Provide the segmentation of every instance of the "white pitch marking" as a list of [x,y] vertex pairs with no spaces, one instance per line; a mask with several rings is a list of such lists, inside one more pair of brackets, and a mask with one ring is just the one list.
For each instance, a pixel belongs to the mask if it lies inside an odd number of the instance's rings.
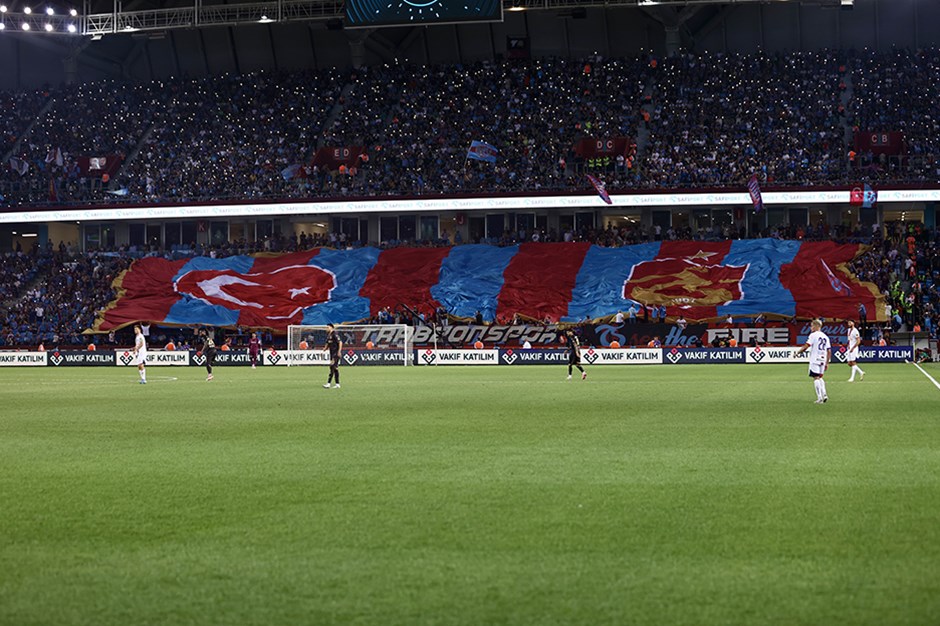
[[928,373],[916,362],[911,363],[932,382],[934,386],[940,389],[940,383],[935,379]]

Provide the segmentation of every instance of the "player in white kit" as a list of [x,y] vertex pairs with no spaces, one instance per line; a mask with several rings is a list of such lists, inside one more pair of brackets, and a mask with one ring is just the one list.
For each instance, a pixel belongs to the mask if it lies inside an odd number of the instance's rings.
[[863,380],[865,372],[858,367],[856,363],[858,358],[860,343],[861,343],[859,330],[855,326],[854,321],[848,319],[847,324],[848,328],[847,335],[847,350],[846,354],[847,362],[851,369],[851,373],[848,382],[854,382],[856,373],[859,375],[859,380]]
[[131,363],[137,365],[140,378],[139,384],[146,384],[146,371],[145,367],[147,352],[146,338],[143,334],[141,326],[138,324],[134,326],[135,338],[135,346],[133,350],[134,359]]
[[810,350],[809,361],[809,375],[814,381],[814,386],[817,397],[816,404],[825,403],[828,399],[825,383],[823,378],[830,361],[831,353],[831,343],[829,338],[822,330],[822,322],[818,319],[814,319],[811,323],[812,331],[804,345],[795,353],[797,356],[803,354],[806,350]]

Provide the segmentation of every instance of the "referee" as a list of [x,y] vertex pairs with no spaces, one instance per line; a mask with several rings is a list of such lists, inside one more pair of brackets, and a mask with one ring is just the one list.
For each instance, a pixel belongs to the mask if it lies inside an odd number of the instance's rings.
[[331,386],[331,382],[335,382],[332,386],[335,389],[340,388],[340,375],[339,371],[340,355],[342,348],[342,343],[335,331],[335,326],[331,323],[327,325],[328,331],[325,350],[329,352],[330,360],[328,382],[322,386],[328,390]]

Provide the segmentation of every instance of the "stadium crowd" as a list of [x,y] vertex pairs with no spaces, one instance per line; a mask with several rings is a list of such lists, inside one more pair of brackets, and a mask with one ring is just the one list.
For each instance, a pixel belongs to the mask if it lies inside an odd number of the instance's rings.
[[940,84],[934,79],[940,71],[940,50],[928,48],[914,52],[894,50],[888,52],[864,51],[858,54],[855,60],[856,71],[853,77],[853,97],[850,107],[853,118],[853,129],[874,132],[903,131],[907,154],[901,158],[889,158],[883,155],[859,155],[858,165],[872,182],[889,182],[898,178],[902,171],[907,179],[913,181],[937,181],[940,149],[940,121],[935,104],[940,96]]
[[[114,344],[115,336],[83,336],[82,332],[93,325],[95,313],[116,297],[112,284],[116,276],[137,258],[157,255],[172,258],[195,255],[217,258],[265,251],[286,252],[323,246],[337,248],[353,245],[334,234],[311,236],[275,236],[252,242],[242,240],[211,246],[196,246],[186,251],[154,248],[134,249],[128,247],[79,253],[70,245],[53,246],[51,241],[30,251],[5,254],[0,271],[0,345],[15,346],[43,344],[47,346],[80,346],[89,342]],[[870,244],[868,250],[852,262],[851,269],[861,280],[871,282],[885,295],[888,324],[874,331],[923,330],[936,339],[940,322],[938,290],[940,283],[940,230],[926,228],[921,223],[895,222],[878,229],[869,237],[821,226],[804,232],[782,229],[772,232],[773,237],[844,241],[864,241]],[[655,230],[642,228],[618,229],[609,226],[602,230],[569,231],[553,238],[547,234],[543,241],[585,241],[605,246],[629,245],[656,239]],[[440,309],[432,319],[425,319],[405,306],[370,321],[377,323],[445,323],[449,312]],[[736,231],[709,233],[708,240],[737,239],[742,235]],[[186,339],[184,335],[168,330],[161,337],[175,338],[177,344]],[[507,232],[503,240],[495,243],[508,245],[521,240]],[[691,231],[670,234],[667,230],[666,238],[696,237]],[[413,245],[455,245],[449,242],[420,242]]]
[[754,172],[764,183],[811,185],[824,181],[839,182],[847,180],[844,124],[846,115],[842,100],[847,69],[844,57],[831,53],[794,53],[787,55],[684,55],[663,60],[654,92],[649,154],[638,182],[646,187],[744,186]]
[[[0,177],[3,204],[162,201],[505,192],[545,190],[586,191],[582,171],[596,170],[612,189],[743,186],[753,172],[767,185],[829,185],[846,183],[938,180],[940,123],[932,105],[940,96],[936,75],[940,67],[940,50],[931,47],[918,51],[684,55],[669,58],[497,60],[473,64],[422,68],[394,65],[339,71],[266,72],[136,84],[108,81],[30,93],[0,95],[0,108],[14,112],[0,123],[0,133],[9,152]],[[889,157],[854,151],[853,131],[903,131],[908,156]],[[636,152],[585,162],[573,150],[579,139],[618,136],[634,139]],[[312,162],[318,147],[359,147],[352,160],[335,169]],[[472,140],[486,141],[500,150],[494,164],[466,158]],[[111,176],[79,164],[81,158],[106,156],[123,163]]]
[[[940,124],[933,105],[940,97],[940,48],[918,50],[682,55],[670,58],[497,60],[464,65],[418,68],[396,64],[345,71],[266,72],[135,84],[116,80],[0,95],[0,139],[6,163],[0,164],[0,205],[143,202],[539,191],[585,191],[584,171],[595,171],[612,191],[644,188],[743,187],[753,172],[768,186],[938,181]],[[282,235],[166,250],[150,247],[76,252],[68,245],[5,253],[0,268],[3,342],[80,344],[96,310],[112,299],[112,278],[140,254],[183,254],[212,256],[366,245],[341,233]],[[884,234],[821,224],[772,228],[750,236],[872,242],[871,250],[853,263],[854,270],[888,296],[892,327],[919,327],[937,334],[938,231],[913,224],[888,224]],[[734,225],[665,228],[610,224],[596,228],[507,231],[484,242],[502,246],[527,241],[585,241],[606,247],[673,239],[719,240],[745,237],[747,233]],[[903,133],[907,154],[891,156],[855,152],[852,135],[862,131]],[[632,151],[609,158],[584,160],[573,149],[581,138],[629,137]],[[357,147],[352,162],[337,169],[313,162],[319,147]],[[487,141],[499,150],[494,163],[466,158],[473,140]],[[402,245],[442,246],[463,243],[445,234],[438,240],[378,243],[382,247]],[[108,167],[88,162],[91,157],[108,157]]]
[[47,345],[51,347],[84,345],[89,342],[81,333],[93,325],[96,312],[117,296],[111,285],[117,275],[129,266],[133,259],[124,255],[100,253],[70,255],[62,252],[54,252],[48,244],[44,249],[37,248],[29,254],[20,253],[17,257],[25,265],[38,269],[21,284],[26,290],[20,297],[8,300],[0,315],[0,333],[6,345]]

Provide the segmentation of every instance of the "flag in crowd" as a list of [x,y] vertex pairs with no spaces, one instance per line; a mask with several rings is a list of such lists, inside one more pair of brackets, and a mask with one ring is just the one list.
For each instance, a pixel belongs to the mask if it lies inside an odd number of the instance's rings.
[[298,177],[304,177],[304,172],[302,164],[293,164],[283,169],[280,173],[282,177],[285,181],[288,181]]
[[877,191],[872,189],[872,188],[869,184],[865,183],[863,189],[863,197],[862,208],[872,208],[876,204],[877,200]]
[[856,186],[851,189],[850,196],[850,205],[865,208],[872,208],[877,202],[877,191],[872,188],[867,182],[860,186]]
[[45,163],[47,164],[54,163],[60,167],[64,165],[64,160],[61,148],[57,148],[53,149],[50,148],[45,158]]
[[849,286],[847,285],[835,275],[826,263],[824,259],[820,257],[820,261],[828,279],[830,285],[835,292],[841,295],[851,296],[852,292]]
[[524,243],[511,246],[469,245],[433,248],[394,248],[316,249],[274,256],[236,256],[220,259],[201,257],[173,261],[152,256],[136,261],[113,285],[120,297],[102,310],[94,330],[106,332],[146,318],[163,324],[268,327],[282,330],[289,324],[320,324],[371,319],[386,307],[407,306],[426,315],[441,307],[457,317],[474,317],[478,310],[487,322],[519,316],[568,322],[611,316],[635,303],[664,306],[670,315],[682,314],[690,321],[763,314],[850,319],[860,303],[872,311],[883,310],[883,297],[873,284],[861,282],[845,268],[865,248],[861,245],[767,239],[714,242],[666,241],[611,248],[583,243]]
[[491,163],[496,163],[499,151],[497,148],[488,143],[480,141],[473,140],[467,152],[467,159],[471,159],[483,161]]
[[601,199],[607,204],[612,204],[612,201],[606,189],[606,184],[595,177],[593,175],[587,174],[587,178]]
[[21,176],[24,176],[28,171],[30,166],[27,160],[16,157],[10,157],[9,162],[10,168]]
[[759,182],[756,174],[753,174],[748,182],[748,190],[755,212],[758,213],[763,209],[763,202]]

